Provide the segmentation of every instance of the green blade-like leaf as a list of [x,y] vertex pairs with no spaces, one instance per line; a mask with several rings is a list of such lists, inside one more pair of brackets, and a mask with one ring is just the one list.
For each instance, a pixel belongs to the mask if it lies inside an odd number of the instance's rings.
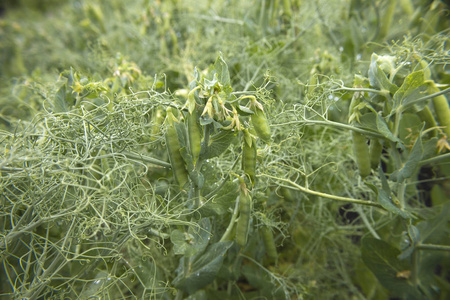
[[218,133],[211,136],[206,152],[205,154],[204,152],[205,157],[203,158],[211,158],[216,157],[223,153],[230,145],[231,144],[235,143],[237,138],[236,133],[230,130],[223,130]]
[[400,106],[405,106],[410,102],[421,97],[424,92],[426,91],[427,87],[425,83],[424,74],[423,69],[412,73],[407,76],[404,81],[402,85],[396,92],[393,97],[394,106],[392,112],[393,115],[396,111]]
[[367,266],[377,278],[379,282],[395,296],[416,298],[419,294],[417,290],[408,279],[398,277],[399,272],[407,271],[411,269],[411,266],[405,261],[398,259],[398,255],[400,254],[400,250],[381,240],[373,238],[366,238],[362,240],[362,247],[361,251],[362,255],[362,259]]
[[54,112],[59,113],[67,112],[71,110],[71,109],[74,104],[74,100],[70,93],[68,93],[66,88],[66,84],[63,84],[58,90],[55,95],[55,97],[53,101],[53,106]]
[[209,218],[203,218],[198,222],[198,226],[192,227],[186,232],[176,229],[172,231],[170,237],[171,241],[174,245],[174,251],[176,255],[180,254],[189,257],[193,256],[204,251],[208,244],[210,238],[211,224]]
[[179,267],[177,269],[178,276],[174,279],[173,284],[176,288],[180,289],[190,294],[194,293],[198,290],[213,282],[223,263],[225,253],[231,246],[234,242],[228,241],[219,242],[209,246],[206,251],[206,252],[191,258],[188,264],[189,269],[186,269],[186,265],[185,260],[189,258],[183,257],[180,261]]
[[376,124],[378,132],[380,133],[389,140],[394,142],[398,142],[401,143],[401,140],[393,135],[386,122],[382,116],[378,114],[377,113],[376,120]]
[[385,90],[391,92],[392,94],[396,91],[398,87],[390,82],[386,75],[377,63],[378,55],[374,54],[372,54],[371,63],[369,68],[368,75],[370,83],[372,86],[381,90]]
[[379,174],[382,185],[382,190],[378,189],[377,198],[378,203],[379,203],[387,210],[404,218],[410,218],[411,216],[410,214],[402,210],[393,203],[392,200],[391,191],[386,177],[384,173],[380,167],[379,169]]
[[223,55],[219,55],[214,65],[214,68],[217,74],[217,77],[219,81],[224,87],[226,86],[230,86],[230,77],[228,69],[228,67],[222,56]]
[[[420,239],[419,237],[420,242],[429,242],[428,239],[432,239],[435,234],[437,238],[435,240],[442,240],[440,239],[448,237],[448,228],[447,224],[450,219],[450,202],[442,206],[442,211],[438,215],[433,218],[429,220],[423,221],[417,224],[417,226],[420,232]],[[430,242],[436,242],[432,241]]]
[[392,173],[390,179],[395,181],[400,182],[412,176],[418,167],[421,160],[424,152],[422,142],[421,135],[419,135],[415,142],[413,147],[404,166],[399,170]]

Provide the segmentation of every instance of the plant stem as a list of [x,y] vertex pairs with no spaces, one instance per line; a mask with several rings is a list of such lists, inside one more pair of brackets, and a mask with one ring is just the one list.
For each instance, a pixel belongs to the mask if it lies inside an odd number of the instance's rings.
[[442,245],[428,244],[420,244],[416,246],[416,249],[421,250],[427,250],[444,251],[450,251],[450,246],[446,245]]
[[151,157],[140,154],[138,154],[130,152],[122,152],[121,154],[125,155],[127,158],[132,159],[140,160],[145,162],[161,166],[167,168],[171,168],[171,164]]
[[284,123],[272,124],[271,127],[278,126],[285,126],[295,124],[300,124],[311,125],[309,124],[322,125],[333,126],[344,129],[355,131],[366,135],[384,139],[385,137],[381,134],[377,132],[365,129],[342,123],[325,120],[326,121],[318,120],[305,120],[303,121],[292,121]]
[[239,212],[239,201],[236,201],[236,202],[233,214],[228,226],[225,232],[220,240],[220,242],[228,240],[229,236],[231,233],[238,214]]
[[436,162],[443,159],[447,159],[450,158],[450,153],[447,153],[445,154],[433,157],[432,158],[420,161],[420,165],[424,165]]
[[287,179],[277,177],[266,174],[258,175],[258,177],[261,176],[267,177],[273,179],[283,181],[289,183],[292,187],[284,186],[290,188],[294,187],[299,190],[303,192],[321,197],[339,201],[347,202],[364,205],[371,206],[384,210],[385,210],[380,204],[363,200],[356,199],[345,197],[332,195],[320,192],[314,191],[299,185]]
[[420,254],[418,250],[416,249],[415,249],[412,255],[412,268],[411,277],[412,281],[415,286],[418,286],[419,278],[419,256]]
[[450,93],[450,88],[448,88],[432,94],[422,97],[409,102],[403,106],[399,106],[399,111],[401,107],[401,111],[403,111],[410,106],[423,101],[426,100],[448,93]]

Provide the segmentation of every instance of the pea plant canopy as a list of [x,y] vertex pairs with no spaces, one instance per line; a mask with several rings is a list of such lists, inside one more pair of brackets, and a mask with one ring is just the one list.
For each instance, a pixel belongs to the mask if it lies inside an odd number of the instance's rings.
[[449,7],[444,1],[406,0],[286,0],[238,1],[66,0],[4,0],[0,6],[0,296],[9,299],[450,299],[450,274],[450,111],[447,96],[450,90]]

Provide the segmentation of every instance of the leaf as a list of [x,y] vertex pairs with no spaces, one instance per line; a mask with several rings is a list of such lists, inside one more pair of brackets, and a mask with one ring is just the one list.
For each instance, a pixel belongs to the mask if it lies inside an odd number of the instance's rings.
[[402,85],[396,92],[393,97],[394,106],[392,110],[391,115],[395,113],[399,107],[407,105],[410,102],[422,96],[421,94],[425,92],[427,88],[427,84],[425,83],[423,70],[419,70],[408,75],[405,79]]
[[371,86],[381,90],[385,90],[388,91],[393,94],[397,89],[398,87],[390,82],[386,75],[383,71],[378,64],[378,58],[379,56],[374,53],[373,52],[371,59],[371,63],[369,68],[368,75]]
[[415,142],[406,162],[403,167],[399,170],[397,170],[391,174],[390,179],[394,181],[401,182],[406,179],[412,176],[418,167],[421,160],[423,156],[423,147],[422,142],[421,135],[419,135]]
[[216,71],[219,82],[224,86],[229,86],[231,81],[230,82],[230,77],[228,69],[228,67],[222,56],[222,54],[220,54],[216,61],[214,65],[214,70]]
[[193,294],[198,290],[213,282],[223,263],[225,253],[231,246],[234,242],[228,241],[219,242],[209,246],[205,252],[196,255],[190,258],[188,263],[184,262],[189,258],[185,256],[181,258],[177,271],[178,276],[174,279],[173,284],[176,288],[183,290],[189,294]]
[[59,113],[71,111],[70,110],[74,102],[69,100],[74,100],[69,98],[72,98],[67,95],[71,93],[67,93],[66,86],[66,84],[63,84],[58,90],[55,95],[55,97],[53,102],[53,106],[54,112]]
[[155,288],[155,287],[158,283],[158,278],[162,276],[161,275],[160,272],[156,266],[153,261],[148,258],[144,259],[146,260],[141,259],[139,265],[133,268],[141,283],[144,288],[150,289]]
[[203,126],[213,123],[214,121],[208,114],[204,114],[206,115],[200,117],[199,120],[199,124]]
[[377,114],[371,111],[372,112],[366,113],[364,114],[359,117],[360,123],[362,128],[370,130],[375,132],[378,130],[377,127]]
[[204,251],[210,239],[211,224],[209,218],[203,218],[198,222],[198,226],[194,226],[189,228],[188,232],[184,232],[180,230],[176,229],[172,231],[170,237],[171,241],[174,245],[174,251],[176,255],[185,255],[186,257],[190,257]]
[[418,133],[423,126],[423,124],[421,120],[417,114],[407,113],[405,113],[401,115],[401,117],[398,134],[399,138],[405,143],[409,145],[411,136],[412,136]]
[[404,218],[410,218],[411,216],[409,213],[402,210],[393,203],[391,195],[392,195],[390,188],[385,175],[382,169],[383,168],[379,168],[379,174],[382,185],[382,189],[380,191],[376,186],[372,185],[371,188],[376,188],[377,190],[376,195],[377,193],[377,200],[380,205],[387,210],[392,213],[399,215]]
[[409,223],[407,232],[405,233],[401,243],[402,248],[402,253],[397,257],[402,260],[407,258],[412,255],[415,249],[416,245],[419,241],[420,237],[420,233],[419,229],[415,226]]
[[422,160],[424,160],[432,157],[436,155],[436,147],[438,139],[437,137],[434,137],[424,143],[423,145],[423,149]]
[[192,180],[199,189],[202,189],[204,184],[204,177],[202,173],[198,171],[194,170],[194,171],[189,172],[189,175]]
[[238,105],[236,108],[240,116],[246,116],[254,114],[254,111],[250,109],[245,106],[241,105]]
[[[434,234],[440,235],[444,235],[445,240],[445,233],[448,229],[447,224],[450,219],[450,205],[448,202],[442,206],[442,210],[440,214],[429,220],[423,221],[417,224],[417,226],[420,232],[420,237],[419,242],[428,242],[427,240],[432,238]],[[437,240],[441,240],[438,237]]]
[[215,195],[213,199],[204,204],[201,208],[200,211],[202,215],[223,215],[229,212],[229,210],[234,206],[236,199],[238,195],[238,184],[232,181],[228,181]]
[[390,141],[397,142],[401,143],[401,140],[393,135],[386,122],[382,116],[378,114],[376,114],[376,121],[377,131]]
[[366,238],[362,240],[362,247],[361,251],[362,255],[362,260],[377,278],[380,283],[394,295],[402,297],[409,296],[413,298],[417,297],[419,293],[410,280],[397,275],[402,272],[410,270],[411,266],[405,261],[398,260],[398,255],[400,254],[400,250],[381,240],[373,238]]
[[217,133],[211,136],[208,145],[204,158],[206,158],[204,159],[216,157],[223,153],[228,147],[236,141],[236,133],[230,130],[222,130]]

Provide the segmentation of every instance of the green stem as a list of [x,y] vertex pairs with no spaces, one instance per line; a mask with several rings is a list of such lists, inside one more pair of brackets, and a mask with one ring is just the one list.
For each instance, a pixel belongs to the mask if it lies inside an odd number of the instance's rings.
[[414,100],[409,102],[408,103],[404,105],[399,107],[398,110],[403,111],[410,106],[423,101],[426,100],[448,93],[450,93],[450,88],[448,88],[437,92],[436,92]]
[[381,134],[375,131],[372,131],[365,129],[342,123],[325,120],[326,121],[316,120],[305,120],[303,121],[293,121],[284,123],[272,124],[271,127],[280,126],[284,126],[296,124],[303,124],[308,125],[312,124],[319,125],[333,126],[344,129],[350,130],[361,133],[365,135],[371,136],[384,139],[386,138]]
[[416,286],[418,285],[419,277],[419,255],[420,255],[418,250],[416,249],[415,249],[412,255],[412,267],[411,278],[414,285]]
[[332,90],[333,92],[338,91],[345,91],[362,92],[367,92],[372,93],[379,94],[383,96],[387,95],[386,94],[386,91],[373,89],[367,88],[355,88],[341,87],[343,88],[339,88]]
[[450,153],[446,153],[446,154],[441,155],[433,157],[433,158],[423,160],[418,164],[423,165],[430,164],[438,161],[441,160],[450,158]]
[[442,245],[428,244],[420,244],[416,246],[416,249],[421,250],[427,250],[444,251],[449,251],[450,253],[450,246],[446,245]]
[[127,158],[139,160],[144,162],[153,164],[161,166],[167,168],[171,168],[171,164],[151,157],[140,154],[129,152],[122,152],[121,154],[125,155]]
[[227,241],[231,233],[238,215],[239,211],[239,201],[236,201],[236,202],[233,214],[228,226],[225,232],[222,237],[221,236],[220,242],[225,241]]
[[356,199],[345,197],[332,195],[320,192],[314,191],[299,185],[289,180],[290,179],[281,178],[265,174],[261,174],[263,175],[258,175],[258,177],[261,176],[267,177],[273,179],[286,182],[291,185],[291,188],[294,187],[299,190],[306,193],[317,196],[334,200],[352,203],[356,204],[360,204],[364,205],[371,206],[384,210],[385,210],[380,204],[363,200]]

